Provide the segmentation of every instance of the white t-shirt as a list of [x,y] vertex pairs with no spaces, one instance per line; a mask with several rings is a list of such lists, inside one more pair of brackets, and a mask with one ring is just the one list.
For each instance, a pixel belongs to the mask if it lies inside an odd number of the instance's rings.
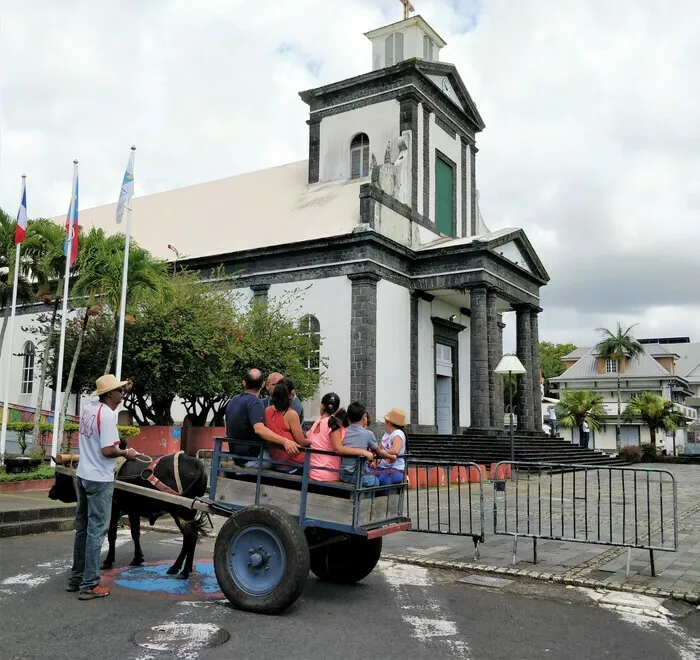
[[96,400],[86,405],[82,410],[79,427],[79,453],[80,457],[76,473],[78,477],[89,481],[108,482],[114,481],[114,468],[117,457],[111,458],[106,457],[101,453],[102,448],[119,445],[120,440],[117,427],[117,414],[106,405]]
[[393,445],[393,441],[395,437],[400,437],[401,441],[401,446],[396,461],[392,462],[387,459],[380,459],[379,466],[384,468],[389,467],[399,470],[404,470],[405,459],[401,457],[405,454],[406,438],[404,433],[401,429],[396,429],[391,434],[385,433],[382,438],[381,444],[384,451],[387,451],[391,449]]

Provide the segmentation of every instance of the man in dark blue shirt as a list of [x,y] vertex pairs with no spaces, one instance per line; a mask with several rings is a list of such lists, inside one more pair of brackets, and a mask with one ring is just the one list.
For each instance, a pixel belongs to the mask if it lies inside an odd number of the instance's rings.
[[[278,435],[265,426],[265,418],[263,401],[259,399],[259,393],[263,385],[264,380],[261,372],[257,369],[251,369],[246,374],[243,380],[244,392],[232,398],[226,406],[226,432],[228,438],[247,441],[262,440],[282,445],[290,455],[298,454],[299,448],[295,442]],[[230,450],[237,454],[248,454],[254,456],[258,455],[258,448],[252,445],[242,445],[231,447],[233,443],[229,443]]]

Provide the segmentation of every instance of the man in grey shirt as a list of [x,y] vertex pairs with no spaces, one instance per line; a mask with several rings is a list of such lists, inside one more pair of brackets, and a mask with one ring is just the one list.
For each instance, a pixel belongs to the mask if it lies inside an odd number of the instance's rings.
[[282,376],[280,373],[274,372],[268,375],[265,386],[268,396],[263,399],[263,404],[266,409],[271,403],[271,397],[275,387],[279,383],[283,381],[290,393],[291,399],[290,407],[298,414],[300,422],[303,426],[304,418],[304,412],[302,403],[296,395],[293,382],[290,378]]

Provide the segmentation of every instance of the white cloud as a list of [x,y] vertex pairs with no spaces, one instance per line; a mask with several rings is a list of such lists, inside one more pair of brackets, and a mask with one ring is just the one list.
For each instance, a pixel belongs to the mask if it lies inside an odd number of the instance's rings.
[[[696,89],[700,66],[700,5],[690,0],[640,0],[559,0],[488,0],[420,0],[418,10],[448,42],[442,58],[457,65],[488,126],[479,137],[477,172],[483,214],[490,227],[523,226],[553,278],[542,297],[541,336],[548,340],[591,343],[595,326],[639,321],[638,334],[688,334],[700,339],[694,269],[700,222],[700,97]],[[372,54],[363,32],[401,17],[399,0],[256,0],[112,0],[0,1],[0,204],[13,213],[19,195],[20,173],[28,173],[30,215],[57,215],[67,208],[73,157],[81,162],[81,207],[116,201],[130,144],[137,144],[136,194],[151,193],[306,158],[308,111],[297,92],[369,71]]]

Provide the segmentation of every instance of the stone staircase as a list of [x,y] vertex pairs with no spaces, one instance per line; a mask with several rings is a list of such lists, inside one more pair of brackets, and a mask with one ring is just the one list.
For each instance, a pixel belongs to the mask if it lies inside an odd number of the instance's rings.
[[[407,435],[407,452],[414,460],[448,461],[466,461],[489,466],[493,462],[510,460],[510,440],[507,432],[495,430],[476,431],[469,430],[460,435]],[[581,464],[597,466],[620,466],[628,464],[622,459],[613,457],[599,450],[584,449],[560,438],[552,439],[541,432],[518,432],[514,435],[515,461],[538,463],[548,463]]]
[[75,505],[67,505],[63,506],[48,506],[44,508],[17,509],[0,511],[0,539],[15,536],[49,532],[66,531],[74,529],[75,515]]

